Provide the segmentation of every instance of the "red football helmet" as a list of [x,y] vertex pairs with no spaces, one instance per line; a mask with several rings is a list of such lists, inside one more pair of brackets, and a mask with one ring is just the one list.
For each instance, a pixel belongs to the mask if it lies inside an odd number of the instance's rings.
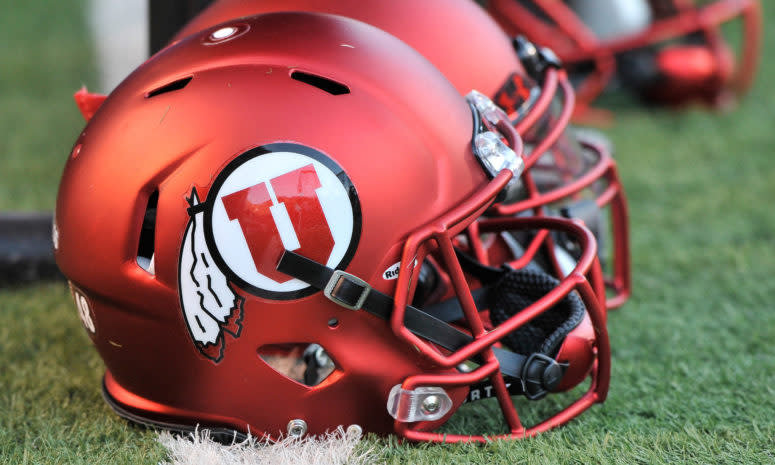
[[551,51],[537,48],[525,40],[511,41],[481,7],[467,0],[220,0],[212,4],[189,23],[173,39],[173,43],[189,35],[231,19],[278,11],[312,11],[342,15],[368,23],[396,36],[422,54],[437,67],[463,96],[475,89],[485,94],[506,111],[525,141],[528,154],[525,159],[526,167],[521,181],[523,189],[493,209],[499,214],[514,214],[527,211],[548,211],[584,220],[597,236],[610,295],[607,301],[609,309],[622,305],[630,295],[629,235],[627,221],[627,204],[615,164],[604,144],[589,137],[577,136],[567,125],[574,106],[574,93],[565,73],[552,58]]
[[[319,433],[343,425],[383,434],[395,432],[411,440],[486,441],[486,436],[434,433],[464,402],[493,396],[502,410],[506,429],[490,437],[519,438],[562,424],[606,397],[611,366],[604,307],[597,297],[604,287],[592,232],[568,219],[539,217],[481,219],[494,201],[520,186],[511,180],[522,170],[521,140],[503,112],[492,112],[481,94],[464,99],[428,61],[393,36],[353,19],[314,13],[276,13],[237,20],[192,35],[157,54],[133,73],[100,105],[75,144],[63,175],[56,206],[56,260],[69,281],[84,325],[105,363],[104,397],[120,415],[142,423],[183,430],[196,426],[269,435]],[[531,427],[523,427],[511,396],[519,392],[531,399],[574,386],[587,376],[590,388],[563,411]],[[556,236],[576,244],[574,269],[556,272]],[[98,106],[98,97],[80,99]]]
[[[700,101],[719,105],[729,101],[732,93],[742,94],[752,83],[758,59],[761,29],[760,6],[758,0],[706,0],[701,6],[690,0],[565,0],[489,0],[489,11],[509,34],[524,34],[533,41],[552,48],[570,69],[583,76],[576,88],[578,100],[577,114],[588,110],[588,106],[604,89],[616,74],[625,86],[631,87],[650,101],[672,104]],[[721,24],[741,17],[745,27],[741,61],[736,70],[733,54],[720,29]]]

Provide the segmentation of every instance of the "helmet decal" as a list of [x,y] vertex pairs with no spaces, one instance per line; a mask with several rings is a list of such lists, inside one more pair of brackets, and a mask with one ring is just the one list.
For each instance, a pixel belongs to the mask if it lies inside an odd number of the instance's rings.
[[291,143],[276,143],[252,149],[239,156],[226,166],[216,178],[205,201],[201,203],[195,187],[188,200],[190,219],[184,236],[179,265],[179,288],[181,305],[190,335],[201,353],[216,363],[221,360],[225,346],[224,331],[235,338],[239,337],[242,325],[244,299],[235,292],[232,285],[259,296],[279,300],[299,298],[316,293],[316,289],[301,281],[276,270],[277,261],[286,249],[336,268],[344,268],[352,257],[359,241],[361,221],[359,201],[354,187],[345,173],[335,162],[317,150]]
[[540,87],[528,77],[518,73],[512,73],[493,98],[493,102],[506,111],[507,114],[512,115],[516,113],[518,117],[524,116],[540,94]]
[[276,271],[276,264],[286,248],[333,268],[345,268],[355,252],[360,237],[361,219],[359,201],[354,186],[339,165],[322,153],[309,147],[291,143],[275,143],[252,149],[236,158],[223,169],[211,187],[206,201],[201,207],[204,211],[204,233],[206,242],[215,262],[231,282],[250,293],[266,298],[281,300],[300,298],[318,292],[306,283]]
[[93,312],[90,304],[84,292],[79,289],[69,282],[70,291],[75,302],[77,310],[83,326],[86,329],[90,336],[96,334],[96,329]]
[[[203,227],[203,211],[192,214],[187,226],[180,257],[179,272],[179,292],[181,305],[188,330],[198,350],[206,357],[217,363],[222,359],[225,344],[224,331],[237,339],[240,333],[244,299],[232,290],[225,276],[215,264],[205,242]],[[191,197],[187,199],[193,211],[200,203],[196,190],[192,190]]]

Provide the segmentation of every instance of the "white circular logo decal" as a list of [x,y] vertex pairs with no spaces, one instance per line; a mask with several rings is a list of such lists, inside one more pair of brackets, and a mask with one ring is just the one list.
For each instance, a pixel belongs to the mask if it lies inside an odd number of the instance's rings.
[[360,207],[355,189],[344,171],[332,160],[320,152],[302,145],[287,143],[277,143],[257,148],[244,153],[222,170],[207,195],[205,215],[205,232],[208,248],[229,279],[250,292],[264,297],[286,299],[301,297],[316,292],[307,283],[277,271],[276,266],[284,250],[290,250],[331,268],[347,264],[353,255],[360,236]]

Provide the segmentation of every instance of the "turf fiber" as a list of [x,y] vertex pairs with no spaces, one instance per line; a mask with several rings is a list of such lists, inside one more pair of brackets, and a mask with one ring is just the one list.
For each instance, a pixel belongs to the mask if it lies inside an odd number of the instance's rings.
[[[773,310],[775,257],[775,86],[775,63],[768,59],[773,37],[766,35],[763,63],[753,91],[736,110],[722,115],[693,110],[676,113],[644,109],[621,97],[610,102],[618,109],[616,125],[610,130],[630,203],[634,278],[634,296],[622,309],[608,316],[614,364],[609,399],[562,428],[529,440],[476,446],[404,445],[392,438],[367,440],[382,451],[377,460],[392,463],[448,464],[467,463],[541,464],[550,463],[775,463],[775,314]],[[65,284],[55,283],[0,291],[0,463],[156,463],[166,458],[154,432],[129,425],[111,412],[99,396],[103,365],[83,331]],[[0,2],[0,178],[0,210],[52,210],[61,168],[83,122],[70,96],[82,84],[95,84],[94,62],[85,23],[84,0]],[[478,417],[459,423],[461,427],[491,426],[486,404]],[[765,31],[775,24],[775,10],[766,10]]]

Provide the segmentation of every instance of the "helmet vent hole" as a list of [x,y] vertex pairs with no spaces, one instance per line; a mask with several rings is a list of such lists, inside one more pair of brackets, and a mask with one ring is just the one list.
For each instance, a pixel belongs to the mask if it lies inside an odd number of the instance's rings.
[[337,95],[350,94],[350,89],[346,86],[330,79],[320,76],[299,71],[293,71],[291,74],[291,78],[320,89],[332,95]]
[[320,345],[316,343],[291,343],[287,344],[273,344],[260,347],[257,352],[262,361],[278,373],[295,382],[310,387],[319,385],[330,378],[329,382],[336,378],[331,375],[337,372],[338,367],[327,351]]
[[139,266],[151,274],[155,274],[154,266],[155,232],[156,216],[159,193],[157,188],[150,196],[144,214],[139,237],[136,262]]
[[169,83],[155,89],[151,91],[146,94],[146,98],[150,99],[159,95],[175,91],[180,90],[186,87],[193,78],[194,77],[190,76]]

